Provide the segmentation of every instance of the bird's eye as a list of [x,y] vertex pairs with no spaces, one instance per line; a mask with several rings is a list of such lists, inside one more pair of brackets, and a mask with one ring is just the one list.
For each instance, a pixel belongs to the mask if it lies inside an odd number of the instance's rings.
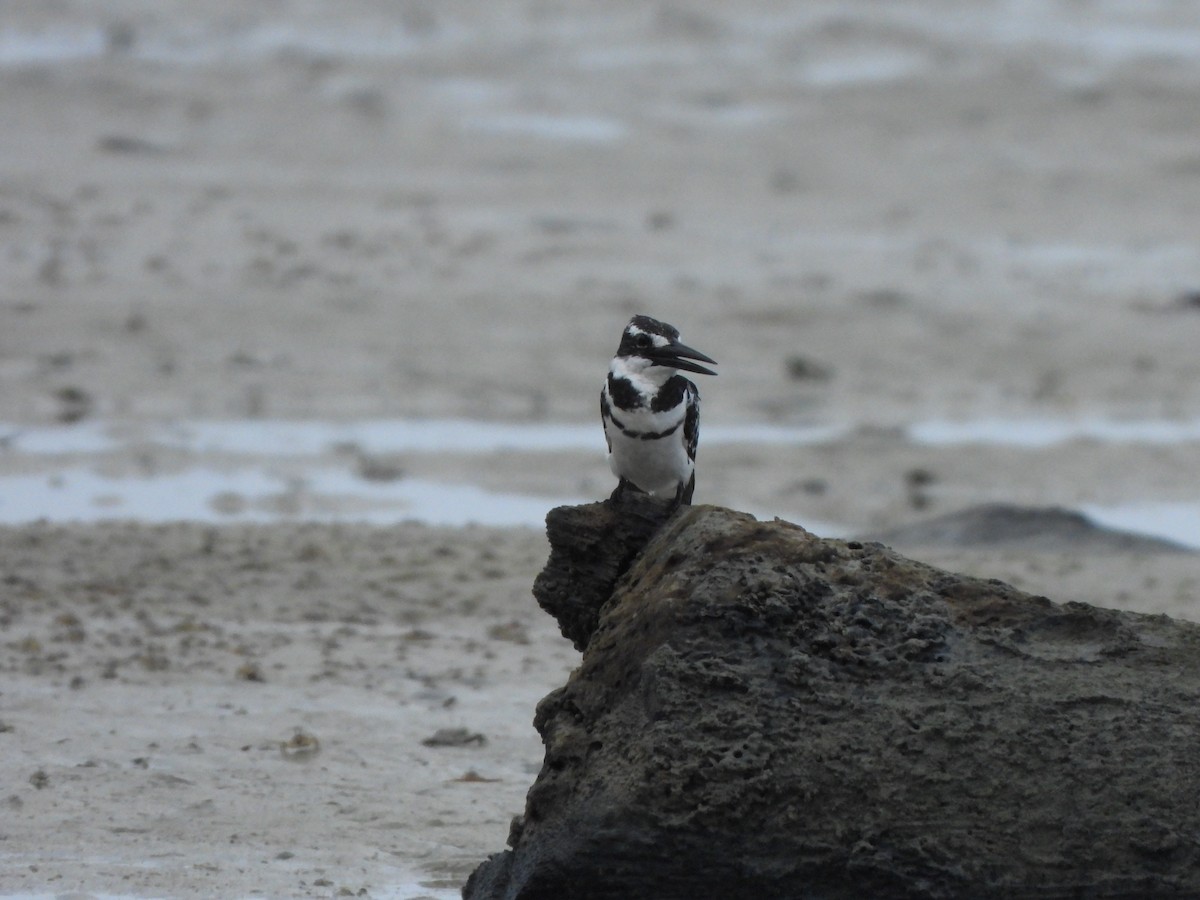
[[635,344],[638,348],[643,349],[649,348],[653,344],[651,337],[646,334],[639,334],[635,339]]

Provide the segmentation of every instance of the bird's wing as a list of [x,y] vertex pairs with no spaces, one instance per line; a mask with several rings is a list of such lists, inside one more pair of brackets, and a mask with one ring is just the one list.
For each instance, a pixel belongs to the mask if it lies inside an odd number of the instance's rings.
[[602,424],[604,429],[608,452],[611,453],[612,449],[612,442],[608,430],[611,417],[611,410],[606,389],[602,388],[601,393],[601,412]]
[[695,385],[689,383],[688,400],[684,425],[684,440],[687,454],[690,460],[695,461],[698,443],[700,410],[700,397],[699,392]]

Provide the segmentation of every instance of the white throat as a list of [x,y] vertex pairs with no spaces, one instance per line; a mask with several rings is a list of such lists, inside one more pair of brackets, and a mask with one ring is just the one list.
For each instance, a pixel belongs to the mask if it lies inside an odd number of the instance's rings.
[[611,374],[619,378],[626,378],[638,389],[647,393],[654,393],[676,374],[676,370],[670,367],[652,364],[650,360],[640,357],[619,357],[613,357],[610,367]]

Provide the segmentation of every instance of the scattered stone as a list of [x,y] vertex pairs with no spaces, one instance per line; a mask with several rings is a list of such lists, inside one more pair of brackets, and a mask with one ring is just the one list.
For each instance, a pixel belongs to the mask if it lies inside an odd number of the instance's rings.
[[826,479],[818,477],[813,477],[801,481],[798,486],[800,490],[806,494],[813,496],[823,496],[828,492],[830,485]]
[[915,509],[923,509],[929,506],[931,500],[928,490],[937,480],[936,475],[928,469],[920,468],[912,468],[905,473],[905,483],[909,505]]
[[800,381],[826,382],[831,380],[833,376],[833,368],[801,355],[791,355],[785,361],[786,373],[791,380]]
[[357,473],[360,478],[367,481],[388,483],[400,480],[405,477],[405,469],[394,459],[363,454],[358,457],[357,464]]
[[108,23],[104,30],[105,42],[107,52],[114,55],[126,54],[133,50],[137,42],[137,29],[133,22],[125,21],[115,21]]
[[1183,291],[1176,297],[1174,305],[1177,309],[1191,311],[1200,311],[1200,289]]
[[306,761],[316,756],[320,751],[320,743],[317,737],[297,727],[292,737],[288,740],[280,743],[279,747],[282,755],[289,760],[298,761]]
[[65,386],[55,391],[54,395],[59,404],[56,417],[59,422],[65,424],[71,424],[78,421],[86,416],[92,411],[94,404],[92,396],[82,388],[75,386]]
[[912,304],[912,297],[900,289],[884,287],[862,291],[855,295],[854,299],[865,306],[881,309],[901,308]]
[[494,778],[485,778],[473,770],[469,770],[461,776],[452,780],[458,783],[493,783],[500,782],[502,779]]
[[241,680],[255,682],[265,682],[265,678],[259,665],[254,662],[245,662],[236,669],[236,677]]
[[106,153],[122,155],[163,155],[166,151],[163,146],[147,139],[128,135],[113,134],[103,136],[97,140],[97,149]]
[[400,635],[401,640],[408,642],[420,643],[424,643],[432,641],[436,639],[437,635],[425,629],[419,628],[413,628],[408,631]]
[[213,495],[209,501],[209,506],[216,514],[227,516],[236,516],[244,513],[249,508],[249,500],[243,495],[234,491],[222,491]]
[[473,744],[483,746],[487,743],[486,736],[480,733],[476,733],[460,727],[460,728],[440,728],[431,736],[422,741],[423,745],[429,747],[459,747]]
[[488,628],[487,635],[489,639],[508,642],[521,645],[528,645],[530,641],[527,629],[523,623],[516,621],[512,621],[494,625]]
[[647,214],[645,222],[647,229],[651,231],[663,231],[671,229],[675,224],[675,217],[672,212],[663,210],[654,210]]

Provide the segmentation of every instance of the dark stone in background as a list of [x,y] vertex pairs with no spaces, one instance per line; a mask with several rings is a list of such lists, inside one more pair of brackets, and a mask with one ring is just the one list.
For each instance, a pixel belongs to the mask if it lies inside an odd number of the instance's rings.
[[466,900],[845,898],[1197,897],[1200,888],[1200,625],[1029,596],[1001,582],[962,577],[905,558],[881,545],[819,539],[796,526],[711,507],[685,508],[672,517],[652,499],[633,495],[619,511],[602,504],[554,510],[548,520],[552,555],[535,588],[537,599],[584,652],[581,668],[539,704],[535,721],[546,747],[545,762],[505,850],[480,866],[463,889]]
[[890,545],[977,547],[1002,547],[1032,551],[1061,551],[1085,548],[1092,552],[1189,553],[1189,548],[1165,539],[1107,528],[1093,522],[1085,515],[1076,511],[1054,507],[1040,508],[1001,503],[989,503],[894,528],[870,537]]

